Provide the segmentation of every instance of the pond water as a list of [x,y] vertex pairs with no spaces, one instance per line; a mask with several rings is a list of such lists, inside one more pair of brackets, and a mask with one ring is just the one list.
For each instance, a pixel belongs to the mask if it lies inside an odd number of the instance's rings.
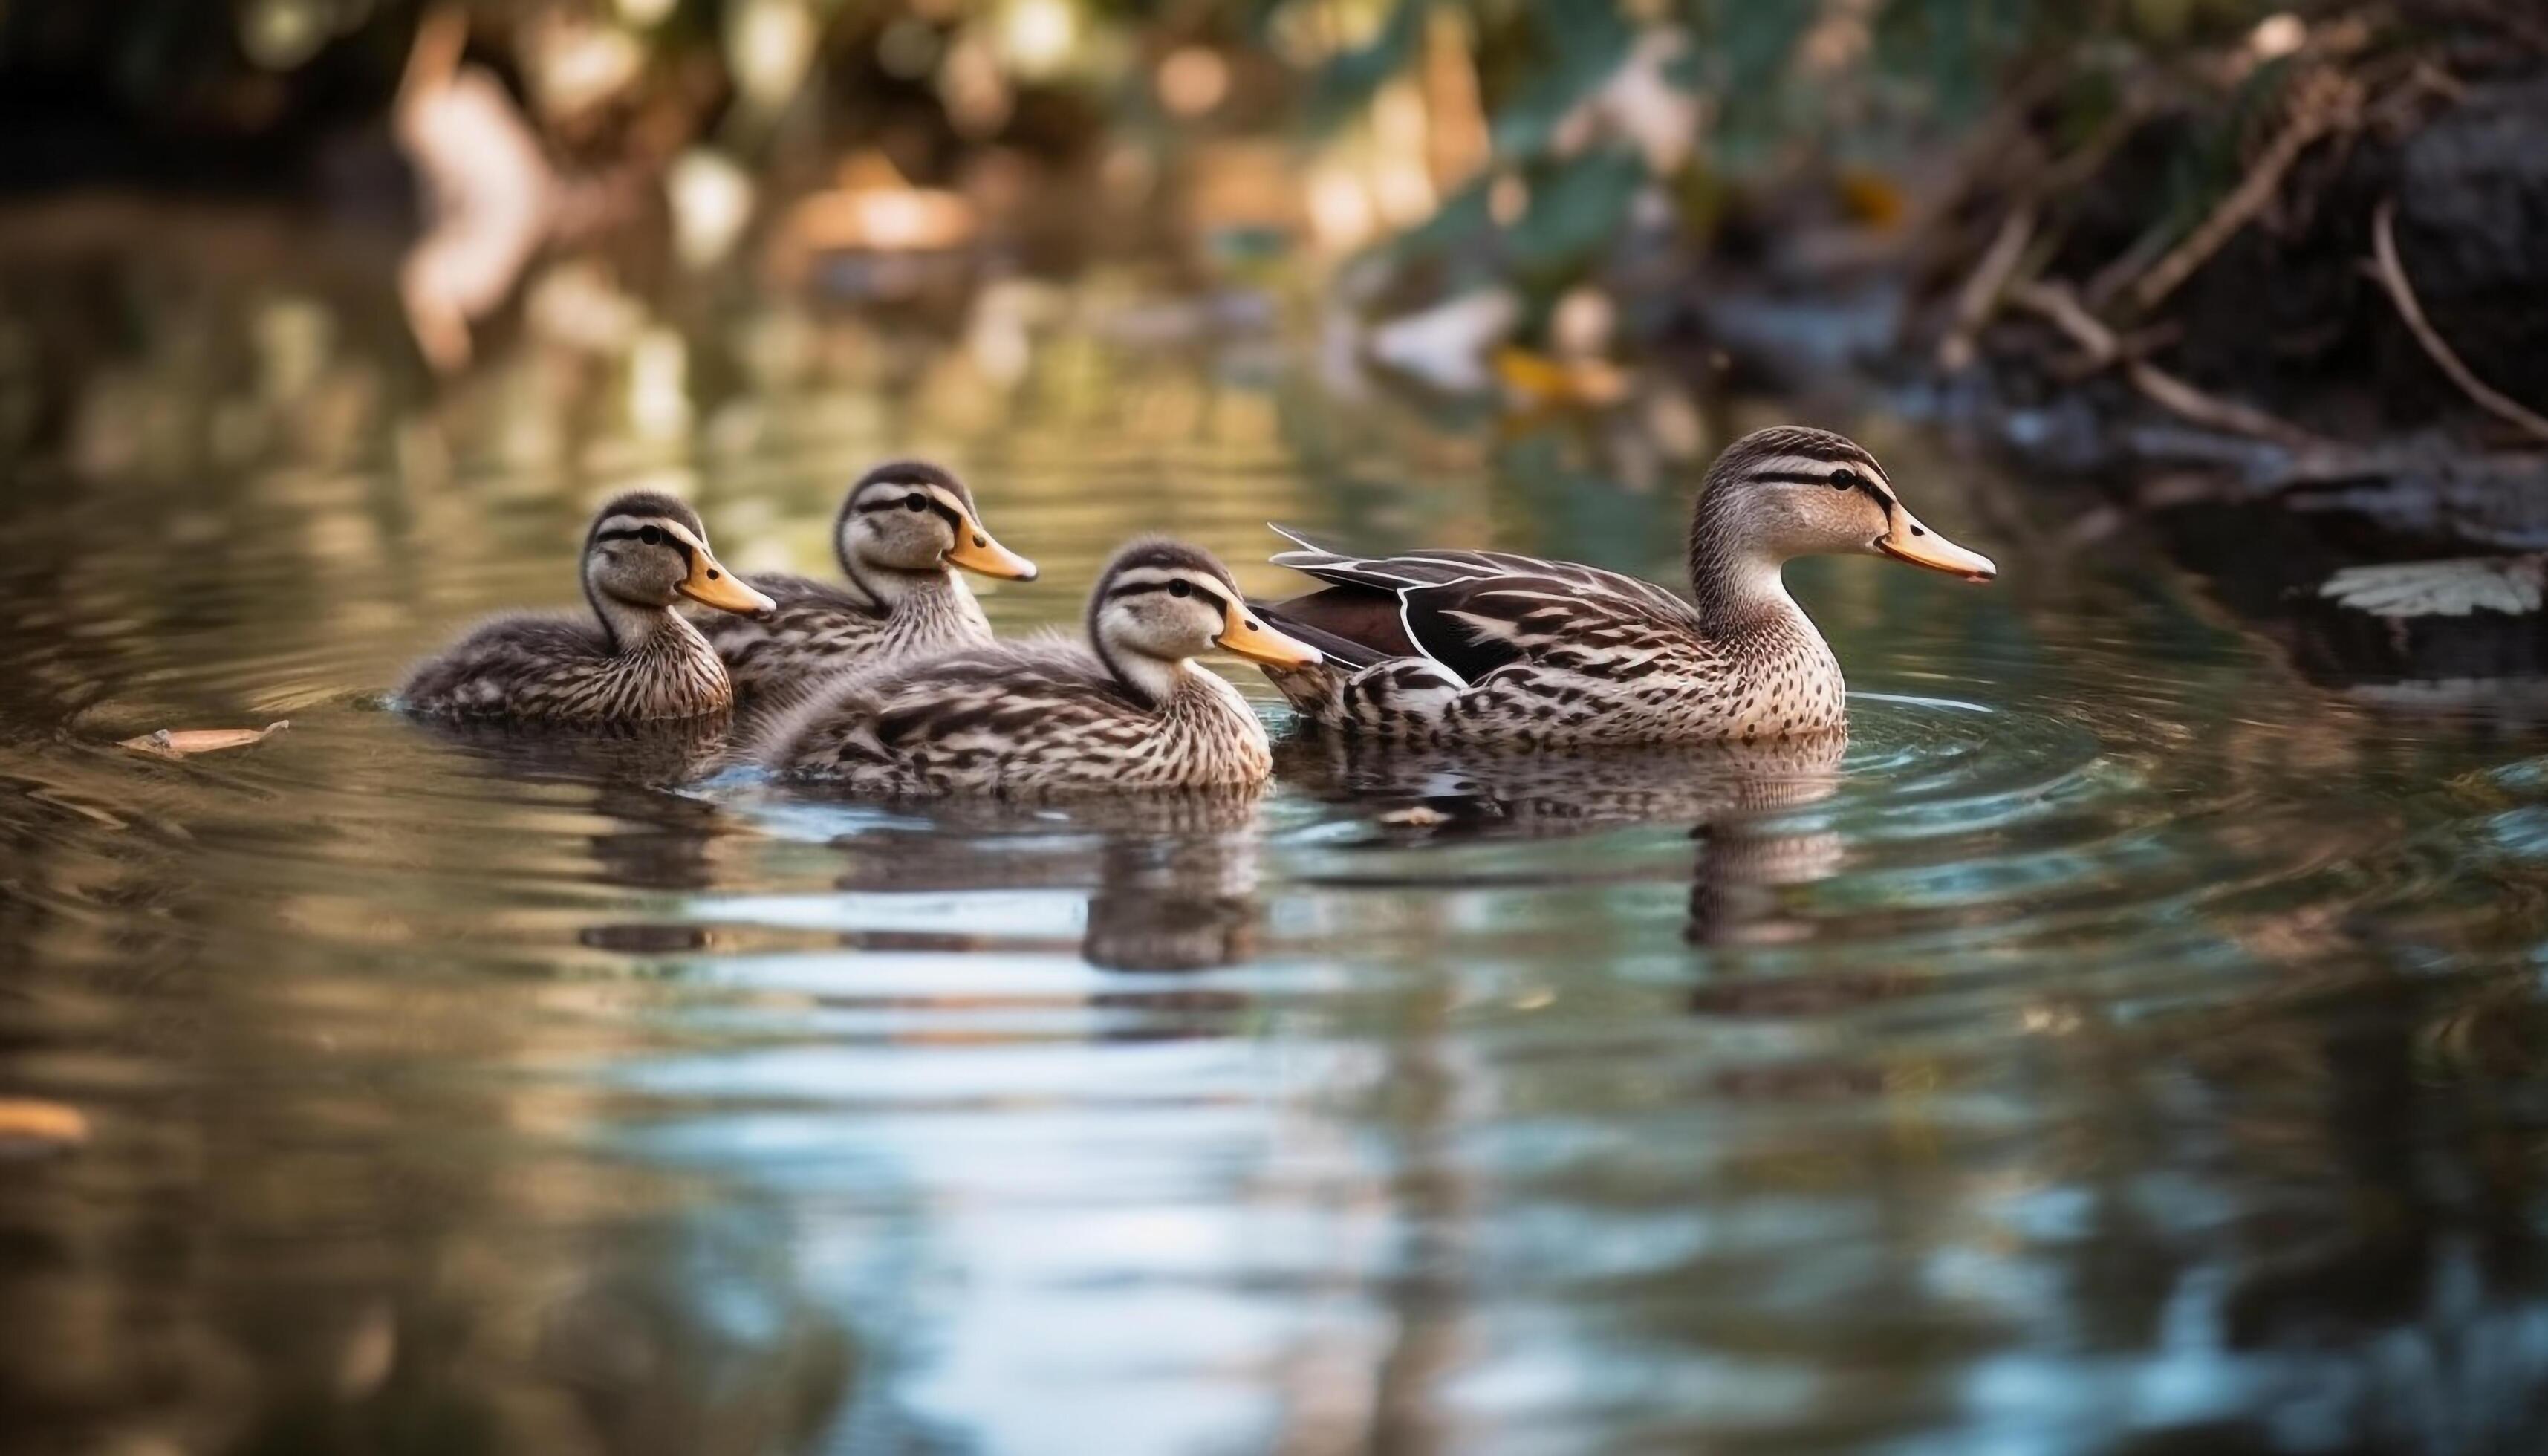
[[[1550,768],[1351,762],[1296,751],[1265,801],[1235,808],[887,811],[803,797],[717,766],[713,742],[561,746],[434,732],[380,706],[404,664],[493,609],[574,602],[574,553],[592,501],[633,484],[682,490],[735,568],[819,569],[836,493],[876,457],[921,449],[966,472],[999,538],[1042,561],[1044,580],[986,597],[1002,630],[1075,621],[1092,570],[1125,534],[1160,528],[1221,552],[1252,590],[1284,591],[1267,519],[1374,546],[1498,544],[1673,578],[1685,495],[1724,422],[1670,450],[1565,419],[1514,424],[1345,390],[1307,341],[1138,310],[981,345],[763,306],[649,325],[616,352],[532,331],[446,391],[422,386],[394,332],[270,282],[191,292],[143,280],[115,295],[153,322],[96,350],[0,479],[0,1094],[78,1108],[86,1144],[0,1157],[0,1448],[37,1451],[1888,1451],[2524,1452],[2548,1418],[2547,737],[2526,722],[2379,710],[2304,680],[2128,533],[2085,539],[2077,494],[1994,477],[1896,419],[1847,416],[1925,517],[2002,562],[1987,590],[1871,561],[1804,563],[1789,578],[1851,672],[1848,750]],[[292,721],[259,747],[170,764],[112,746],[152,728],[247,726]]]

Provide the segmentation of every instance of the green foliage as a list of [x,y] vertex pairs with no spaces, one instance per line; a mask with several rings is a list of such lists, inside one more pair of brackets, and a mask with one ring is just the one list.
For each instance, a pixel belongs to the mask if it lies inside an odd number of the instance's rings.
[[[1305,108],[1310,125],[1326,130],[1359,113],[1387,82],[1413,62],[1422,37],[1424,17],[1433,0],[1398,0],[1375,38],[1366,46],[1335,55],[1313,78]],[[1270,19],[1273,6],[1264,13]]]
[[[1466,21],[1500,173],[1526,183],[1528,206],[1504,227],[1494,223],[1483,183],[1453,195],[1434,218],[1395,241],[1394,252],[1445,262],[1454,273],[1492,266],[1529,283],[1579,274],[1616,235],[1641,185],[1654,180],[1677,199],[1720,199],[1729,183],[1780,161],[1800,139],[1844,156],[1886,156],[1917,128],[1946,129],[1969,124],[2002,97],[2010,76],[2032,52],[2059,44],[2081,52],[2106,44],[2117,0],[2048,7],[2034,0],[1877,0],[1857,35],[1839,10],[1818,0],[1678,0],[1649,21],[1632,21],[1622,6],[1597,0],[1396,0],[1370,43],[1331,58],[1311,78],[1307,116],[1313,127],[1331,128],[1358,116],[1380,88],[1421,58],[1426,17],[1435,5],[1456,6]],[[1656,50],[1638,51],[1641,27],[1669,26],[1683,38],[1659,74],[1663,87],[1701,104],[1702,136],[1678,175],[1648,179],[1634,151],[1566,137],[1563,126],[1634,63],[1653,65]],[[2081,129],[2113,113],[2114,88],[2100,85],[2075,100]],[[2182,0],[2206,17],[2251,0]],[[1680,210],[1686,222],[1715,216],[1713,205]],[[1261,25],[1283,7],[1271,3],[1257,10]],[[1817,47],[1811,67],[1800,62],[1808,45]]]
[[1499,156],[1526,156],[1546,149],[1561,119],[1614,74],[1635,40],[1635,32],[1611,7],[1602,4],[1557,5],[1542,2],[1525,7],[1505,46],[1525,59],[1518,84],[1500,103],[1491,94],[1493,137]]

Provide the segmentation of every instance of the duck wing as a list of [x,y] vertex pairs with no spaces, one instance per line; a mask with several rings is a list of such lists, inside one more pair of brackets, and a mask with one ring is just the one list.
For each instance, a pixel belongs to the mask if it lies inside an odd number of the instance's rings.
[[997,644],[913,663],[908,671],[886,674],[872,691],[874,734],[879,743],[896,750],[995,745],[1017,736],[1048,737],[1085,732],[1137,718],[1142,713],[1093,655],[1078,645],[1040,640]]
[[[413,665],[398,695],[412,704],[482,706],[496,696],[555,678],[558,674],[588,671],[606,665],[613,657],[610,641],[593,622],[545,613],[509,613],[482,622],[443,652]],[[465,694],[474,683],[480,690],[475,697]]]
[[775,768],[893,763],[913,754],[995,753],[1023,735],[1046,741],[1073,735],[1104,734],[1141,719],[1142,713],[1087,649],[1059,638],[1039,638],[993,644],[844,673],[769,723],[757,755]]
[[1273,527],[1303,549],[1276,554],[1271,560],[1328,584],[1328,590],[1269,608],[1269,615],[1317,633],[1309,639],[1325,649],[1337,637],[1380,655],[1421,655],[1470,681],[1513,662],[1552,662],[1577,655],[1589,639],[1622,643],[1642,634],[1684,639],[1700,636],[1703,627],[1691,603],[1654,583],[1598,568],[1494,551],[1420,550],[1383,557],[1358,556],[1319,546],[1295,531]]

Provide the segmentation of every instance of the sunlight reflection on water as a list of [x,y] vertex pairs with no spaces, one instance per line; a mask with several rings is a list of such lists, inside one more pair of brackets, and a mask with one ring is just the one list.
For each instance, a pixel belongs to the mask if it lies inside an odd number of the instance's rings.
[[[0,637],[0,944],[19,967],[0,1006],[0,1090],[84,1109],[95,1142],[0,1183],[6,1396],[39,1440],[353,1450],[372,1429],[472,1430],[502,1450],[763,1450],[805,1428],[831,1449],[1498,1449],[2300,1450],[2366,1429],[2399,1449],[2479,1450],[2540,1411],[2548,1338],[2538,1287],[2542,743],[2526,722],[2376,716],[2308,685],[2152,559],[2063,557],[2041,528],[2066,498],[1981,477],[1880,416],[1859,424],[1927,516],[2003,558],[2001,587],[1976,592],[1870,562],[1810,562],[1791,574],[1857,685],[1847,748],[1536,765],[1290,751],[1272,796],[1254,805],[877,808],[804,798],[727,766],[716,736],[597,744],[429,731],[378,706],[403,663],[492,609],[568,601],[585,501],[641,479],[684,490],[734,563],[818,570],[838,490],[870,459],[919,447],[948,455],[1046,580],[987,594],[1002,630],[1072,623],[1095,564],[1135,529],[1188,535],[1274,592],[1267,518],[1379,544],[1503,544],[1671,577],[1686,479],[1633,492],[1563,421],[1509,439],[1392,401],[1331,399],[1273,338],[1179,353],[1048,335],[1013,388],[995,388],[928,334],[755,304],[680,335],[693,434],[649,435],[610,367],[536,333],[441,397],[412,392],[391,330],[349,312],[301,396],[251,407],[217,362],[236,300],[188,323],[210,352],[148,348],[86,379],[59,457],[11,464]],[[289,714],[290,734],[238,755],[163,765],[106,747],[137,731]]]

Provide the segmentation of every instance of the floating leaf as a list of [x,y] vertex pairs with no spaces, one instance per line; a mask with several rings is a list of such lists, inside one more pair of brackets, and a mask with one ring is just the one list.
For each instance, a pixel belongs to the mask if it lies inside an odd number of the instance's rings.
[[261,728],[162,730],[119,742],[118,747],[173,760],[180,760],[198,754],[251,746],[290,726],[288,720],[279,720]]
[[1492,357],[1493,369],[1509,394],[1526,407],[1604,408],[1619,402],[1628,392],[1628,376],[1617,366],[1601,358],[1557,358],[1514,346],[1498,348]]
[[2482,610],[2520,614],[2538,610],[2543,600],[2543,557],[2470,558],[2351,567],[2336,572],[2320,590],[2320,596],[2355,609],[2392,618],[2443,615],[2458,616]]
[[84,1143],[89,1138],[88,1120],[76,1109],[61,1103],[33,1099],[0,1099],[0,1149],[15,1147],[67,1147]]

